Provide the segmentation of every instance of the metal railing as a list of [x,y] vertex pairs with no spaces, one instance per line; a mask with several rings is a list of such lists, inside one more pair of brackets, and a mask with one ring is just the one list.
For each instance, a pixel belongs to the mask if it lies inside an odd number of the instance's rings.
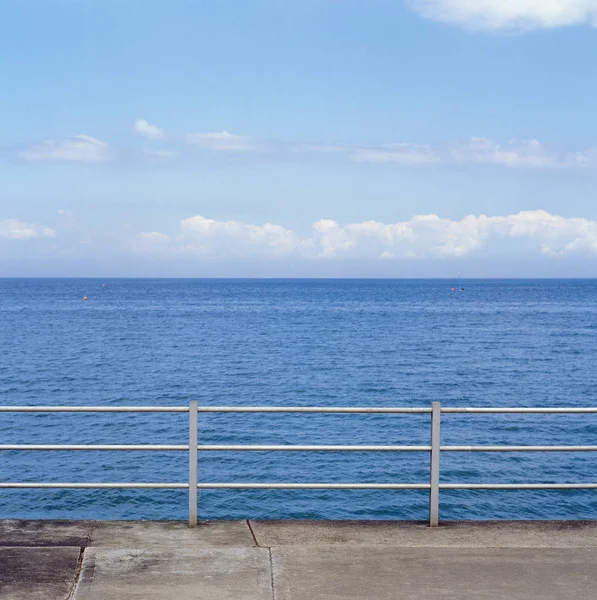
[[[441,408],[440,402],[433,402],[430,408],[277,407],[199,406],[197,401],[191,401],[187,407],[119,406],[0,406],[0,413],[189,413],[188,445],[129,444],[0,444],[0,450],[25,451],[179,451],[188,452],[188,482],[164,483],[141,482],[135,483],[83,482],[69,483],[51,482],[0,482],[0,489],[14,488],[65,489],[188,489],[188,527],[197,527],[197,494],[199,489],[342,489],[429,490],[429,525],[436,528],[439,523],[439,490],[534,490],[597,489],[597,483],[440,483],[440,457],[442,452],[596,452],[597,445],[573,446],[552,445],[530,446],[494,445],[488,446],[440,445],[441,414],[597,414],[597,408]],[[430,445],[198,445],[198,413],[311,413],[346,414],[430,414]],[[228,483],[198,483],[198,451],[212,451],[389,452],[429,452],[429,483],[256,483],[250,482]]]

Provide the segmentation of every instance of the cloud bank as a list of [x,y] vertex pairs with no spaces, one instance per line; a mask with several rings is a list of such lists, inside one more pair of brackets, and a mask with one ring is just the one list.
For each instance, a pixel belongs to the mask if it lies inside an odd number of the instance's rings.
[[456,258],[482,252],[486,255],[518,252],[556,256],[574,254],[597,255],[597,222],[583,218],[565,218],[539,209],[505,216],[469,215],[459,220],[444,219],[434,214],[414,216],[407,221],[386,224],[378,221],[367,221],[342,225],[331,219],[323,219],[314,223],[309,235],[302,236],[290,229],[271,223],[260,225],[231,221],[218,221],[197,215],[181,221],[178,234],[171,236],[158,232],[147,232],[137,235],[134,246],[135,252],[163,255],[190,255],[203,258],[287,257],[321,259],[344,258],[373,259],[399,259]]
[[[331,157],[336,156],[345,161],[357,163],[391,164],[409,167],[422,167],[434,165],[494,165],[519,168],[554,169],[597,166],[597,147],[578,151],[564,152],[533,139],[529,140],[511,140],[503,145],[485,137],[474,137],[445,146],[437,146],[405,142],[390,143],[373,146],[317,144],[296,143],[291,141],[267,141],[248,136],[229,133],[225,130],[220,132],[194,133],[185,135],[183,139],[186,143],[217,154],[254,155],[264,158],[290,160],[326,156]],[[153,126],[148,126],[156,129],[163,138],[163,130]]]
[[499,144],[487,138],[473,137],[464,142],[460,142],[444,147],[436,147],[403,143],[382,145],[381,147],[356,149],[348,147],[344,149],[353,161],[373,163],[392,163],[407,166],[423,166],[435,164],[452,165],[494,165],[518,168],[555,169],[593,166],[597,165],[597,150],[593,149],[577,152],[562,152],[548,146],[535,139],[522,141],[512,140],[505,144]]
[[59,140],[51,140],[25,146],[17,153],[17,157],[22,160],[32,162],[72,162],[95,163],[108,161],[113,158],[113,153],[109,144],[91,136],[83,135],[78,135],[73,137],[64,138]]
[[213,151],[232,152],[256,152],[263,150],[263,146],[252,138],[247,136],[232,134],[224,130],[220,132],[196,133],[186,135],[188,143]]
[[24,222],[18,219],[10,218],[11,219],[0,220],[0,237],[2,237],[17,240],[27,240],[38,237],[54,237],[56,232],[53,228],[51,228]]
[[513,29],[526,30],[542,28],[554,28],[566,26],[587,24],[597,26],[597,0],[410,0],[415,10],[425,17],[435,20],[477,29]]
[[[535,139],[525,140],[512,139],[502,144],[485,137],[475,137],[445,145],[422,144],[402,141],[375,145],[308,143],[279,140],[267,140],[226,131],[172,135],[143,119],[138,119],[134,125],[135,131],[151,141],[152,147],[134,151],[123,149],[117,151],[107,143],[91,136],[83,135],[31,144],[23,147],[16,154],[18,159],[31,162],[63,162],[100,163],[122,158],[139,162],[170,164],[180,160],[200,160],[208,154],[218,157],[234,156],[238,160],[243,158],[253,161],[298,161],[335,160],[347,163],[374,164],[411,168],[422,168],[440,165],[447,166],[472,166],[491,165],[505,168],[546,169],[597,169],[597,147],[580,150],[564,151]],[[201,151],[198,157],[195,148]]]

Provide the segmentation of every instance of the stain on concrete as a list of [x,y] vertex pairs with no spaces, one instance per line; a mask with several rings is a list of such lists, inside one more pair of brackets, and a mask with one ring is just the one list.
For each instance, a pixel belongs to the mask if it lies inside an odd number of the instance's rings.
[[80,553],[80,547],[40,547],[1,547],[0,552],[0,599],[5,600],[66,600],[71,592],[77,569]]
[[17,547],[33,546],[38,547],[75,546],[82,547],[86,546],[92,531],[95,525],[95,521],[35,520],[14,520],[0,520],[0,546],[10,546]]
[[271,579],[268,549],[252,548],[189,549],[157,548],[134,549],[101,547],[87,549],[80,581],[75,600],[189,600],[271,600]]

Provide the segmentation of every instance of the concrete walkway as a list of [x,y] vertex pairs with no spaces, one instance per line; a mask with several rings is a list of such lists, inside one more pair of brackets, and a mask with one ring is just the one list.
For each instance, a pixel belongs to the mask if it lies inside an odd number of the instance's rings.
[[180,522],[0,521],[0,599],[5,600],[397,600],[571,599],[586,600],[597,598],[597,522],[472,522],[444,523],[437,530],[415,522],[249,521],[204,521],[193,531]]

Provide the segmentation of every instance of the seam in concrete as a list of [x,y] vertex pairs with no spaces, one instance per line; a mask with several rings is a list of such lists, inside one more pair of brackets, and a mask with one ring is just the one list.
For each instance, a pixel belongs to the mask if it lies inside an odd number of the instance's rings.
[[269,560],[270,572],[270,576],[272,596],[272,600],[277,600],[276,586],[274,574],[274,569],[272,551],[271,547],[268,547]]
[[86,547],[90,545],[93,532],[94,532],[98,525],[97,521],[93,521],[85,540],[84,546],[81,547],[77,564],[74,576],[74,580],[69,594],[65,600],[75,600],[75,597],[78,590],[80,580],[83,567],[84,556]]
[[248,520],[247,518],[246,523],[253,539],[254,543],[256,547],[260,547],[260,546],[257,540],[256,536],[249,519]]
[[89,546],[91,542],[91,540],[93,533],[98,526],[98,521],[93,521],[86,539],[85,547]]
[[80,550],[77,565],[75,570],[73,583],[69,593],[65,600],[73,600],[77,591],[83,564],[84,557],[85,547],[80,547]]

